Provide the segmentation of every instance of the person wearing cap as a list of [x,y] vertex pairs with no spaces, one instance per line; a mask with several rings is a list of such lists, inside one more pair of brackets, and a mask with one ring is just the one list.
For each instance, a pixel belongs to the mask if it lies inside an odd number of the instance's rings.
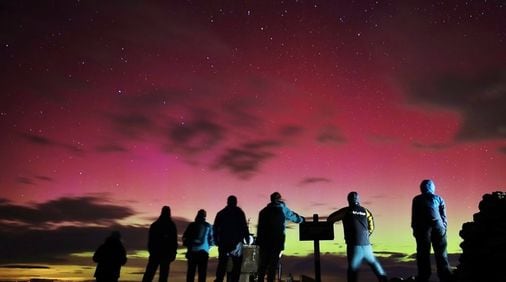
[[159,282],[167,282],[170,269],[170,264],[175,260],[178,246],[177,239],[177,231],[176,226],[172,220],[171,215],[171,211],[169,206],[164,206],[158,219],[152,223],[149,230],[148,245],[149,259],[142,281],[145,282],[151,282],[153,279],[157,269],[159,266]]
[[227,274],[228,278],[227,281],[238,282],[240,276],[242,260],[242,242],[249,239],[249,229],[245,214],[241,208],[237,206],[237,197],[231,194],[227,199],[227,206],[218,212],[213,223],[213,229],[214,241],[218,248],[218,263],[216,271],[216,282],[223,282],[227,268],[227,263],[229,259],[232,261],[232,268],[231,272]]
[[445,203],[442,197],[435,194],[435,185],[432,180],[426,179],[421,182],[420,186],[421,194],[415,196],[412,202],[412,218],[411,225],[417,245],[417,251],[416,258],[417,260],[418,274],[415,281],[427,282],[431,276],[430,249],[432,244],[436,261],[437,271],[440,281],[446,282],[451,280],[451,274],[447,254],[447,241],[446,237],[447,229],[447,220]]
[[348,202],[348,206],[330,214],[327,219],[328,222],[334,223],[342,220],[345,240],[347,247],[347,258],[348,262],[347,279],[348,282],[357,282],[358,270],[364,261],[370,266],[380,282],[384,282],[388,281],[386,274],[381,265],[374,255],[370,241],[370,236],[374,229],[374,221],[371,212],[367,209],[361,206],[359,196],[357,192],[350,192],[347,197]]
[[274,281],[277,266],[278,266],[281,253],[284,249],[286,224],[288,220],[295,223],[303,223],[305,218],[290,210],[282,199],[280,192],[273,192],[270,197],[270,203],[260,211],[259,215],[257,231],[257,237],[256,242],[259,247],[259,256],[258,281],[264,281],[264,277],[267,271],[267,281],[270,282]]
[[195,278],[195,274],[198,268],[198,282],[206,282],[207,268],[210,248],[214,245],[213,236],[213,228],[206,220],[207,213],[204,209],[200,209],[197,213],[194,222],[190,223],[184,232],[182,237],[183,243],[187,248],[186,256],[188,265],[186,282],[193,282]]

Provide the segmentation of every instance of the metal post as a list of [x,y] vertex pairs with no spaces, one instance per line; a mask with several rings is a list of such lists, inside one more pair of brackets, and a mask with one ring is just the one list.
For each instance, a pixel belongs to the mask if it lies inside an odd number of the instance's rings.
[[[315,281],[317,282],[321,282],[321,276],[320,257],[320,248],[319,241],[320,240],[316,239],[314,241],[314,250],[315,270]],[[319,219],[318,214],[314,214],[313,216],[313,220],[314,222],[318,222]]]

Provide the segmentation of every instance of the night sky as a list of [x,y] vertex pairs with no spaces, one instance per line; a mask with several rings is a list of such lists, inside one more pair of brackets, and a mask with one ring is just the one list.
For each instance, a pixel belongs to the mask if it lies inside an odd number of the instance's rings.
[[[460,253],[458,232],[464,222],[471,221],[483,193],[506,189],[506,3],[499,1],[298,1],[0,1],[0,235],[0,279],[30,277],[91,278],[94,266],[90,256],[111,230],[120,230],[130,258],[122,273],[123,280],[139,280],[146,262],[147,229],[165,204],[170,206],[180,234],[201,207],[207,210],[209,222],[226,203],[227,195],[235,194],[250,221],[250,231],[255,232],[258,212],[268,203],[271,192],[279,191],[291,209],[309,218],[316,212],[322,217],[345,205],[347,192],[359,191],[363,203],[375,216],[376,230],[371,240],[388,273],[411,268],[415,244],[410,227],[411,202],[422,179],[431,178],[436,182],[436,192],[446,200],[449,217],[449,253]],[[312,242],[298,242],[298,226],[290,224],[285,261],[288,270],[312,273]],[[333,280],[345,270],[342,225],[335,225],[336,240],[321,244]],[[184,276],[185,260],[182,248],[173,272]],[[215,279],[211,270],[207,278]]]

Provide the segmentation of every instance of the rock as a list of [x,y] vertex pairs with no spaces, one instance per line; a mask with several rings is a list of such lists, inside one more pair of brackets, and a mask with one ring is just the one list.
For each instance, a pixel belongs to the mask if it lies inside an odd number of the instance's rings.
[[459,259],[459,264],[455,272],[456,281],[463,282],[502,282],[506,281],[506,269],[503,264],[506,260],[506,192],[495,192],[490,194],[485,194],[478,206],[480,211],[473,215],[473,222],[464,223],[459,234],[463,241],[460,245],[462,249],[462,253]]

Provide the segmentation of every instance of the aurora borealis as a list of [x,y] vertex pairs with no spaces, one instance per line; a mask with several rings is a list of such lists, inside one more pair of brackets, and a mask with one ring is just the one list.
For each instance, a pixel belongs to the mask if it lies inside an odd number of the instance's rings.
[[[122,273],[123,280],[138,280],[145,264],[146,229],[164,205],[170,205],[180,233],[201,207],[207,210],[210,223],[225,204],[227,195],[235,194],[250,221],[250,231],[254,231],[259,210],[267,204],[270,192],[279,191],[292,209],[308,218],[317,212],[322,218],[346,204],[346,193],[358,190],[365,205],[375,216],[374,250],[382,254],[387,272],[397,267],[389,261],[407,262],[416,249],[410,228],[411,199],[417,194],[421,179],[433,178],[438,193],[446,200],[449,218],[449,253],[459,253],[461,223],[471,220],[483,193],[504,189],[506,160],[506,5],[500,1],[301,1],[8,1],[0,3],[0,52],[2,93],[0,97],[0,245],[1,261],[0,278],[29,277],[90,278],[94,267],[90,255],[112,228],[121,231],[130,258]],[[312,253],[312,242],[298,242],[296,225],[291,225],[285,254],[295,261]],[[342,255],[344,241],[338,224],[335,241],[322,243],[322,252]],[[184,270],[184,249],[180,250],[178,260]],[[312,265],[290,264],[296,269],[311,269]]]

